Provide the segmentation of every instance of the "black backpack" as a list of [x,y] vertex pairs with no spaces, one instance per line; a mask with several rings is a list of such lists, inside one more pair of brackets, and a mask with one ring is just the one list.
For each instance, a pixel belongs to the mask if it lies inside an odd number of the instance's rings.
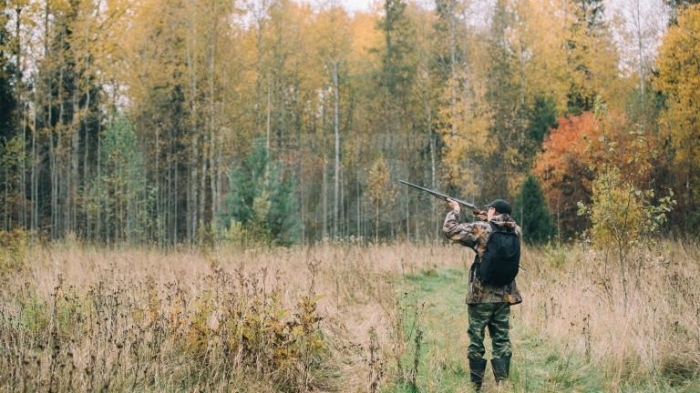
[[519,271],[520,249],[520,240],[514,228],[503,228],[495,225],[489,221],[492,231],[487,240],[486,245],[486,249],[482,257],[478,272],[480,281],[485,284],[500,286],[508,285],[514,280]]

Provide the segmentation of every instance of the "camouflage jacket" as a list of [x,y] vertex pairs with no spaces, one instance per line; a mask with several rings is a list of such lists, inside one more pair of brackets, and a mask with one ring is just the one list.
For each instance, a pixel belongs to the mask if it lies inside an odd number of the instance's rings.
[[[485,221],[478,221],[470,223],[459,221],[459,212],[455,210],[447,213],[443,226],[443,231],[449,239],[460,244],[473,249],[476,253],[475,259],[470,269],[469,290],[466,300],[467,304],[484,303],[507,302],[511,304],[518,304],[522,302],[522,297],[517,288],[515,280],[509,285],[497,287],[481,283],[476,273],[476,269],[485,250],[488,237],[492,230],[491,225]],[[493,225],[514,228],[519,237],[523,236],[520,228],[508,214],[501,214],[490,219]]]

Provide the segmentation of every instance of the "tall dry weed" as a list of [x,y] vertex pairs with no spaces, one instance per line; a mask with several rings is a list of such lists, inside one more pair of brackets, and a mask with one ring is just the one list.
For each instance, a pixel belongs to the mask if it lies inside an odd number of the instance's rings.
[[[399,379],[420,386],[416,371],[425,352],[421,336],[403,331],[409,314],[399,306],[404,277],[420,273],[426,278],[442,268],[465,270],[474,254],[462,247],[442,243],[366,245],[341,241],[306,247],[243,250],[223,247],[209,250],[101,249],[73,243],[26,249],[22,267],[0,277],[0,362],[0,391],[196,391],[283,392],[383,392]],[[700,358],[700,291],[694,281],[699,272],[697,245],[664,242],[654,250],[635,250],[630,255],[637,273],[629,275],[627,300],[618,269],[607,269],[604,254],[583,246],[523,250],[523,271],[517,280],[526,300],[513,310],[515,356],[529,350],[519,335],[537,335],[538,341],[546,344],[552,358],[578,357],[590,365],[578,371],[596,370],[603,373],[610,392],[633,380],[660,381],[668,385],[685,383],[697,375]]]
[[606,264],[604,253],[582,246],[575,246],[559,249],[528,250],[524,258],[529,270],[519,282],[527,298],[520,309],[523,324],[529,331],[536,332],[542,340],[559,343],[574,355],[579,355],[606,375],[605,382],[611,392],[631,381],[666,381],[670,384],[698,377],[700,372],[700,288],[696,282],[700,268],[697,263],[698,249],[696,245],[677,243],[662,243],[654,250],[634,248],[628,259],[634,266],[634,274],[621,275],[620,269],[611,269]]
[[327,243],[312,247],[240,250],[232,247],[205,251],[181,250],[169,252],[147,248],[103,249],[72,242],[28,249],[24,267],[4,276],[0,296],[0,349],[5,355],[0,362],[2,391],[48,391],[231,391],[231,386],[238,386],[239,391],[378,391],[386,371],[386,352],[391,350],[392,320],[395,316],[395,274],[433,268],[443,262],[434,257],[435,247],[364,246],[350,243]]

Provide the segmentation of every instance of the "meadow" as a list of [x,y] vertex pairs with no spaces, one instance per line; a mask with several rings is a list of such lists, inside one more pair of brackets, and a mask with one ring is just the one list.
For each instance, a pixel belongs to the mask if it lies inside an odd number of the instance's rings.
[[[0,391],[15,392],[129,391],[152,392],[471,392],[466,361],[466,272],[473,256],[470,250],[445,242],[374,244],[343,242],[284,248],[239,249],[235,248],[158,250],[146,248],[102,248],[69,241],[41,246],[7,243],[0,261]],[[696,244],[669,242],[633,251],[622,260],[611,250],[596,250],[584,245],[524,249],[519,285],[526,300],[512,309],[513,367],[510,384],[496,387],[489,374],[483,391],[544,392],[700,392],[700,288],[697,284],[700,250]]]

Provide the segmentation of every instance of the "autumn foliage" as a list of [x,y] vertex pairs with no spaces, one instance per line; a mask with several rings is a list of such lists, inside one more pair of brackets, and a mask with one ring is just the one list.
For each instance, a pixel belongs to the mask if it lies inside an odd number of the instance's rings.
[[586,229],[589,224],[586,219],[578,215],[578,202],[586,204],[591,202],[592,181],[610,169],[617,168],[624,177],[626,181],[643,189],[648,189],[660,180],[655,178],[656,164],[659,158],[657,150],[660,144],[655,133],[647,132],[620,113],[604,113],[598,116],[590,112],[585,112],[580,115],[559,119],[557,128],[553,129],[543,144],[543,151],[538,155],[534,169],[542,183],[547,202],[556,219],[556,223],[564,239],[570,238]]
[[695,228],[700,220],[700,216],[695,210],[700,192],[700,124],[698,120],[698,103],[700,99],[700,41],[697,36],[700,29],[700,5],[694,5],[687,8],[678,18],[678,25],[671,27],[665,36],[657,62],[659,73],[655,81],[656,87],[665,94],[667,109],[660,120],[660,131],[668,143],[670,155],[674,158],[669,168],[677,182],[673,184],[678,193],[680,211],[690,211],[683,217],[678,217],[685,225],[686,232]]
[[[698,7],[678,7],[677,23],[652,32],[640,24],[634,34],[617,34],[616,15],[607,11],[603,0],[569,1],[494,1],[475,8],[467,0],[428,3],[405,0],[377,2],[366,12],[347,12],[339,2],[202,0],[197,2],[156,0],[103,2],[48,0],[33,2],[13,0],[0,5],[0,207],[0,230],[26,229],[32,238],[60,239],[72,236],[98,243],[199,244],[232,240],[220,221],[239,186],[226,176],[254,153],[254,141],[263,141],[273,161],[281,163],[279,178],[296,180],[289,193],[297,200],[289,214],[300,218],[299,242],[312,242],[331,237],[391,239],[398,233],[434,236],[434,212],[402,193],[395,201],[404,213],[378,215],[375,158],[384,157],[383,186],[403,177],[425,185],[456,190],[462,197],[482,204],[496,196],[514,199],[533,166],[545,185],[544,192],[565,238],[572,238],[587,224],[575,215],[575,202],[589,202],[590,184],[600,166],[613,165],[626,180],[645,189],[673,188],[678,196],[679,218],[697,217],[698,174],[698,37],[700,14]],[[546,128],[558,116],[563,122],[543,145]],[[653,73],[648,53],[658,54]]]
[[573,236],[576,232],[586,226],[577,216],[577,201],[589,202],[590,196],[591,182],[594,178],[594,174],[590,167],[586,154],[592,142],[597,140],[599,129],[592,113],[586,112],[579,116],[559,119],[559,126],[545,139],[542,153],[538,156],[534,170],[541,180],[546,198],[561,234],[566,237]]

